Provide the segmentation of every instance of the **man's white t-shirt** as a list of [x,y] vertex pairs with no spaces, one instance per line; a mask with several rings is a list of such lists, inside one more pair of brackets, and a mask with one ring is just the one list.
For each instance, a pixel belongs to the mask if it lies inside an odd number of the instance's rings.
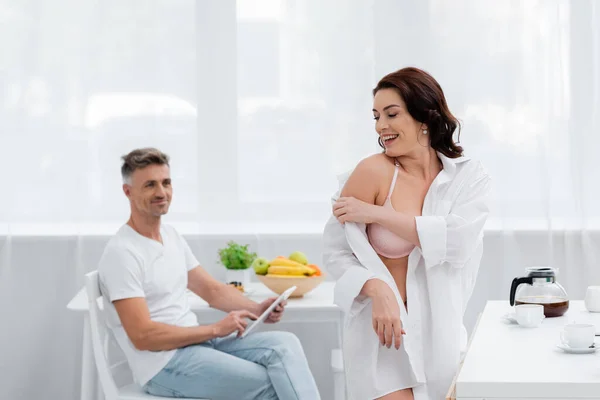
[[170,226],[162,224],[160,230],[163,244],[141,235],[128,225],[123,225],[108,243],[101,258],[98,269],[100,281],[100,288],[103,295],[107,323],[124,353],[132,370],[136,382],[142,386],[163,369],[173,356],[176,350],[162,351],[141,351],[136,349],[127,335],[112,302],[121,299],[140,297],[145,298],[150,314],[150,318],[154,321],[177,326],[186,327],[199,325],[196,316],[191,312],[186,292],[188,280],[187,272],[196,267],[198,263],[185,240]]

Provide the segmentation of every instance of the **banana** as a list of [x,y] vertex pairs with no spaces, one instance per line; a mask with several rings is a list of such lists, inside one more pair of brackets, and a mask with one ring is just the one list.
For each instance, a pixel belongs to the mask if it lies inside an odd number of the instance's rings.
[[274,259],[269,263],[272,266],[279,266],[298,267],[304,267],[305,265],[289,259],[281,257],[281,258],[278,257]]
[[310,268],[303,265],[297,266],[291,266],[271,265],[268,269],[268,274],[295,276],[311,276],[317,272]]
[[296,279],[297,278],[308,278],[307,276],[301,275],[294,276],[290,275],[287,275],[273,274],[270,273],[266,275],[266,277],[277,278],[282,278],[284,279],[292,277]]

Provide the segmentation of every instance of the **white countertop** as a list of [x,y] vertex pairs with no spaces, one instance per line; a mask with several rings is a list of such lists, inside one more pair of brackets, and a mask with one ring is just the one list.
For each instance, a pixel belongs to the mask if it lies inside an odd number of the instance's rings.
[[[486,305],[456,381],[456,399],[527,399],[531,398],[544,399],[600,399],[600,350],[590,354],[568,354],[556,347],[560,340],[560,333],[566,323],[593,323],[600,332],[600,313],[591,313],[586,310],[582,301],[571,301],[569,310],[562,317],[546,318],[538,328],[523,328],[518,325],[505,322],[501,317],[514,309],[506,301],[489,301]],[[600,343],[600,337],[596,337],[596,344]]]
[[[325,322],[336,321],[340,319],[342,315],[341,309],[333,303],[333,294],[335,282],[325,281],[302,297],[296,298],[289,298],[287,301],[286,311],[281,322]],[[209,323],[217,321],[223,318],[224,313],[218,310],[209,307],[207,303],[201,298],[188,290],[191,311],[197,314],[200,323]],[[247,292],[247,296],[254,301],[260,302],[270,297],[277,297],[278,295],[259,282],[254,282],[246,285]],[[71,300],[67,306],[68,310],[83,312],[88,310],[88,301],[85,288],[82,288]],[[99,306],[102,307],[102,300],[100,299]]]
[[[339,308],[334,304],[333,299],[334,282],[326,281],[315,288],[303,296],[298,298],[290,298],[287,300],[288,304],[286,308],[291,309],[301,309],[305,308],[316,309],[323,309],[339,311]],[[259,282],[253,282],[246,285],[247,297],[255,301],[259,302],[270,297],[275,297],[279,296],[263,284]],[[71,300],[67,306],[68,309],[75,311],[88,311],[88,300],[85,288],[82,288]],[[188,291],[189,300],[192,311],[203,311],[209,308],[208,304],[201,298],[190,291]]]

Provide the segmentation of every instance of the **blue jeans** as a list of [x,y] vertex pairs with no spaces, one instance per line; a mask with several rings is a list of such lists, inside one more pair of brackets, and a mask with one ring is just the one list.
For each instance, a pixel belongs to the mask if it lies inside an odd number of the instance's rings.
[[250,334],[241,340],[233,335],[178,349],[168,364],[143,387],[146,392],[153,395],[168,397],[186,397],[205,398],[213,400],[272,400],[319,400],[320,396],[306,359],[301,343],[295,335],[287,332],[273,331]]

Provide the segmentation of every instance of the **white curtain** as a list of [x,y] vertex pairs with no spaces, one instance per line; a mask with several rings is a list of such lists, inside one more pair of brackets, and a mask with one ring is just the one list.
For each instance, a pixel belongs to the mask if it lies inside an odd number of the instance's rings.
[[589,227],[600,219],[595,202],[600,192],[593,176],[594,151],[598,144],[599,76],[599,4],[588,0],[514,1],[432,0],[425,2],[374,0],[349,2],[306,0],[232,0],[196,2],[191,0],[63,1],[56,2],[1,0],[0,114],[2,166],[10,196],[2,196],[0,220],[16,229],[27,224],[72,224],[117,223],[127,215],[127,202],[120,190],[119,157],[137,146],[158,146],[172,157],[175,196],[170,221],[251,226],[262,224],[320,226],[329,213],[328,199],[337,175],[378,149],[371,113],[371,89],[384,74],[410,64],[431,71],[444,88],[451,108],[463,123],[461,139],[467,154],[482,159],[495,178],[494,221],[498,226]]
[[[200,235],[193,251],[218,276],[215,251],[229,237],[249,238],[259,252],[283,253],[300,248],[319,260],[319,234],[330,211],[329,198],[336,188],[336,175],[353,167],[360,159],[378,150],[371,112],[371,90],[383,75],[405,66],[417,66],[430,72],[444,88],[451,110],[463,123],[460,139],[467,155],[481,159],[494,178],[493,214],[488,225],[484,262],[466,320],[471,324],[487,299],[507,299],[509,282],[529,265],[553,265],[571,298],[582,298],[586,285],[600,284],[598,183],[595,154],[600,143],[600,4],[592,0],[523,0],[519,1],[445,0],[205,0],[0,0],[0,167],[3,189],[0,193],[0,321],[0,363],[0,397],[27,399],[54,394],[59,398],[76,398],[78,387],[80,324],[63,307],[81,285],[83,274],[95,266],[106,239],[128,216],[128,204],[120,188],[120,156],[137,147],[157,146],[171,156],[175,195],[168,221],[188,235]],[[26,383],[44,376],[43,386]]]

